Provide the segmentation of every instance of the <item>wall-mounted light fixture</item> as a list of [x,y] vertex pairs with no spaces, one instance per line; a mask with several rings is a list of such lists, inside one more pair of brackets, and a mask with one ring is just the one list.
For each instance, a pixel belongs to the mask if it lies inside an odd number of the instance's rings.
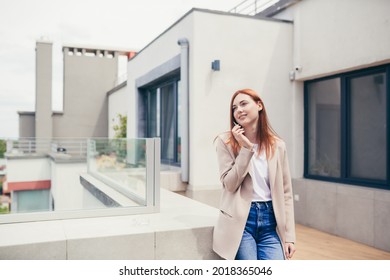
[[220,60],[214,60],[211,64],[211,69],[214,71],[220,71]]

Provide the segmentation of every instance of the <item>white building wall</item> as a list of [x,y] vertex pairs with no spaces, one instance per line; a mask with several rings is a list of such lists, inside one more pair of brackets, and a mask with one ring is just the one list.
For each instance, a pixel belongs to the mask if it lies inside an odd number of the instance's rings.
[[[128,121],[128,137],[137,137],[137,95],[135,82],[138,78],[181,53],[177,43],[178,39],[185,37],[189,42],[189,105],[190,153],[189,184],[192,189],[207,189],[220,187],[216,157],[213,141],[218,134],[227,130],[229,123],[229,109],[230,97],[236,90],[244,88],[252,88],[259,92],[265,103],[272,124],[290,148],[292,140],[292,109],[290,105],[292,98],[291,92],[292,84],[289,78],[289,73],[292,68],[292,24],[273,20],[263,20],[224,13],[193,10],[151,43],[128,63],[129,114]],[[211,62],[218,58],[221,62],[221,71],[211,71]]]
[[128,112],[128,104],[129,104],[128,100],[129,96],[127,92],[127,86],[125,86],[110,94],[108,97],[108,137],[113,139],[116,133],[113,128],[115,125],[119,125],[120,124],[118,116],[119,113],[123,116],[127,116]]
[[303,0],[273,17],[275,18],[293,20],[293,63],[295,74],[295,79],[292,92],[293,126],[293,146],[289,152],[292,177],[297,178],[303,177],[304,159],[304,122],[303,81],[357,69],[361,69],[390,62],[390,36],[388,36],[390,28],[390,1],[382,0],[365,1],[361,0]]
[[[292,24],[278,21],[262,20],[251,17],[243,17],[226,14],[214,14],[195,11],[194,16],[194,40],[190,46],[190,188],[195,189],[220,187],[215,148],[212,141],[218,134],[229,129],[230,99],[236,90],[244,88],[251,88],[258,92],[263,100],[272,125],[281,137],[286,141],[288,150],[292,143],[292,83],[289,79],[289,72],[292,66]],[[220,71],[212,71],[210,62],[219,58],[221,67]]]
[[37,158],[25,157],[27,158],[13,159],[7,159],[7,183],[20,182],[29,182],[36,181],[51,180],[50,159],[45,157],[46,158]]
[[174,57],[180,54],[180,47],[177,42],[180,38],[185,37],[191,42],[192,40],[192,29],[193,15],[190,14],[180,20],[180,24],[174,24],[137,54],[134,58],[129,61],[127,70],[128,76],[127,85],[129,97],[128,104],[129,111],[128,109],[127,138],[133,138],[138,136],[137,127],[138,112],[137,108],[138,100],[136,85],[135,86],[136,79],[148,73],[160,65],[161,65]]
[[87,167],[86,163],[65,163],[61,164],[51,160],[51,167],[52,183],[51,190],[52,194],[55,204],[55,210],[77,210],[84,209],[83,199],[85,190],[80,181],[80,174],[87,172]]
[[297,79],[305,79],[317,77],[380,64],[390,62],[390,38],[389,34],[390,26],[390,0],[374,0],[370,1],[360,0],[303,0],[294,6],[294,39],[295,43],[294,50],[295,65],[299,65],[302,70],[297,73]]

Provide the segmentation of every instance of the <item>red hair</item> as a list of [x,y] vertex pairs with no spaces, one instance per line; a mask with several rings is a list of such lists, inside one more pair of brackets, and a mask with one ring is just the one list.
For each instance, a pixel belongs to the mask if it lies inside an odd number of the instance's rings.
[[276,132],[272,128],[269,123],[265,107],[263,102],[256,92],[251,89],[243,89],[235,92],[231,98],[230,107],[230,135],[227,143],[231,145],[232,148],[235,155],[237,155],[241,148],[237,141],[234,137],[231,131],[234,126],[236,121],[234,117],[233,108],[233,102],[237,95],[241,94],[245,94],[251,97],[256,103],[260,103],[262,107],[262,110],[258,112],[259,116],[257,130],[257,134],[256,138],[258,146],[258,154],[263,149],[265,149],[267,159],[271,158],[274,152],[274,144],[276,140],[277,136]]

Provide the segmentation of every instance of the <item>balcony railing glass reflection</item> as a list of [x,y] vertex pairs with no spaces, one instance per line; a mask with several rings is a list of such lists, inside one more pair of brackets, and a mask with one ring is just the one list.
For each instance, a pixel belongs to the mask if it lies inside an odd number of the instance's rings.
[[158,190],[157,179],[159,176],[159,164],[155,160],[159,161],[157,155],[148,151],[155,151],[156,147],[159,143],[159,139],[90,139],[88,142],[88,173],[105,183],[117,192],[117,199],[123,202],[116,201],[118,204],[124,206],[137,206],[154,207],[158,201],[155,197]]
[[[160,140],[156,138],[134,139],[117,139],[97,138],[95,139],[81,139],[86,145],[86,156],[83,161],[79,161],[81,155],[67,154],[67,150],[61,151],[50,149],[37,157],[37,153],[27,152],[20,157],[20,153],[15,153],[15,143],[13,143],[13,152],[7,153],[6,158],[8,177],[9,194],[11,199],[18,197],[18,192],[23,192],[23,181],[37,180],[46,184],[46,190],[50,191],[49,211],[37,210],[28,212],[17,211],[17,207],[11,203],[10,208],[15,210],[8,214],[0,215],[0,223],[9,223],[16,222],[89,217],[150,213],[159,212],[160,167]],[[39,139],[35,139],[30,146],[39,147]],[[45,174],[43,179],[36,178],[36,174]],[[25,180],[24,176],[32,176],[31,180]],[[18,205],[19,209],[23,209],[22,205]],[[30,188],[27,183],[26,189]]]

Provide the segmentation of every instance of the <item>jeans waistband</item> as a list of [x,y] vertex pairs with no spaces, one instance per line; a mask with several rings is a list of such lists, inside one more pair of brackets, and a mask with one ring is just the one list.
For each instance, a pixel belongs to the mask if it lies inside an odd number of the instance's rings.
[[255,207],[257,206],[259,208],[265,208],[263,207],[270,208],[272,205],[272,201],[252,201],[251,203],[251,207]]

